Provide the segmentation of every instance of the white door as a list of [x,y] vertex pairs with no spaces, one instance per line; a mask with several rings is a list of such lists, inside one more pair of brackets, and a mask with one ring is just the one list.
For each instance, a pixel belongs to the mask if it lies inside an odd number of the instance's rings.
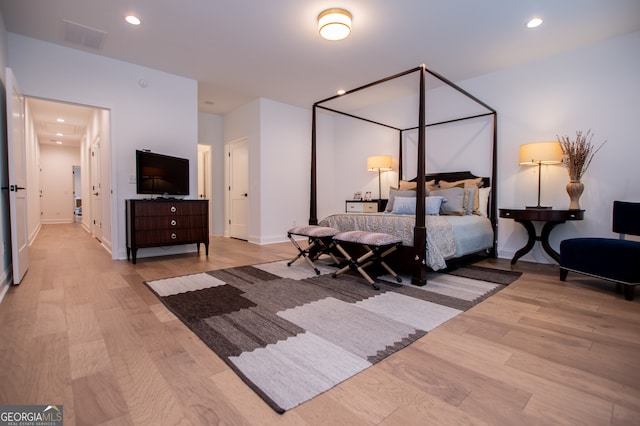
[[91,172],[90,176],[91,194],[91,224],[90,224],[92,235],[98,240],[102,241],[102,221],[101,192],[100,165],[100,142],[98,137],[91,146],[90,156],[90,162]]
[[248,176],[249,164],[247,139],[242,139],[229,144],[228,168],[229,174],[228,202],[229,210],[229,235],[234,238],[248,240]]
[[20,91],[11,69],[6,68],[7,96],[7,126],[8,148],[9,195],[12,250],[13,284],[19,284],[27,271],[29,264],[27,215],[26,154],[25,127],[25,109],[24,98]]

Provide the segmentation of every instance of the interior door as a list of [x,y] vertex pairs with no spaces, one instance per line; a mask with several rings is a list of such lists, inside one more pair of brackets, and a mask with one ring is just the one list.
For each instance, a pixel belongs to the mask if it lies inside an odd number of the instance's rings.
[[19,284],[26,273],[29,265],[28,233],[27,222],[26,146],[25,133],[25,102],[14,75],[10,68],[6,68],[7,97],[6,101],[7,107],[8,164],[9,184],[10,223],[11,231],[13,280],[13,284]]
[[101,194],[100,163],[100,142],[98,137],[91,146],[90,161],[91,175],[91,229],[92,235],[97,239],[102,241],[102,217]]
[[249,164],[247,139],[242,139],[229,144],[229,164],[228,168],[229,174],[229,235],[234,238],[248,240],[248,176]]

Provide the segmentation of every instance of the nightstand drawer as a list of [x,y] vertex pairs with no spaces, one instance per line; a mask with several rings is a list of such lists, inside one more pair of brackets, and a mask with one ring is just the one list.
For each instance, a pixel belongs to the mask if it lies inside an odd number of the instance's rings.
[[379,212],[379,205],[378,201],[362,201],[355,200],[351,201],[346,201],[345,208],[346,212],[363,213],[374,213]]

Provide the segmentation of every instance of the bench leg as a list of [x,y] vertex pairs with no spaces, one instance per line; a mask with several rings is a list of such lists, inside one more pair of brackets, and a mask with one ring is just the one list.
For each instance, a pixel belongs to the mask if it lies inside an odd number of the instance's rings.
[[373,255],[373,250],[366,246],[363,246],[369,251],[362,256],[356,260],[343,249],[341,245],[336,243],[336,247],[342,254],[347,260],[347,265],[340,269],[340,270],[333,273],[332,276],[334,278],[350,269],[358,271],[374,289],[379,290],[379,286],[375,282],[364,270],[363,268],[369,265],[372,262],[361,263],[365,261]]
[[287,266],[291,266],[295,261],[301,257],[303,257],[309,265],[316,273],[318,275],[320,275],[320,271],[315,265],[308,255],[309,251],[313,249],[316,244],[316,240],[311,241],[309,245],[306,249],[302,249],[295,239],[289,234],[289,238],[294,246],[298,249],[299,252],[297,256],[287,263]]
[[390,248],[383,253],[380,257],[381,258],[380,262],[382,266],[386,269],[388,273],[394,277],[398,283],[402,283],[402,278],[397,275],[382,259],[383,258],[398,249],[398,245],[395,245]]
[[338,249],[347,260],[347,265],[333,274],[334,278],[350,269],[358,271],[374,289],[379,290],[378,284],[363,269],[377,262],[384,267],[387,272],[395,278],[398,283],[402,283],[402,280],[389,265],[384,262],[383,258],[396,250],[399,245],[393,245],[380,254],[382,247],[376,247],[372,248],[366,245],[362,245],[368,251],[359,258],[354,260],[342,247],[341,245],[336,243]]

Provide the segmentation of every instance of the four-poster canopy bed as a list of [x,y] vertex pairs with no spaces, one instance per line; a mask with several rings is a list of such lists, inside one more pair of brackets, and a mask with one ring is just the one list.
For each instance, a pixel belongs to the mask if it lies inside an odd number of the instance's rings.
[[[403,175],[403,168],[407,168],[403,154],[403,139],[408,132],[417,133],[417,159],[415,185],[415,220],[409,226],[414,228],[410,239],[395,256],[394,261],[405,271],[411,274],[413,284],[426,285],[427,261],[429,246],[436,240],[427,237],[437,233],[434,227],[433,231],[427,224],[438,221],[434,216],[426,216],[426,208],[424,200],[428,193],[425,184],[437,184],[441,181],[452,182],[477,178],[470,172],[456,172],[426,173],[426,128],[466,121],[483,117],[492,118],[492,137],[490,153],[491,176],[482,178],[482,182],[477,188],[484,186],[490,193],[485,211],[490,235],[488,242],[481,248],[495,256],[497,244],[497,214],[496,203],[497,183],[496,177],[497,149],[497,111],[445,78],[421,65],[415,68],[371,83],[332,97],[316,102],[313,106],[312,124],[311,183],[310,213],[309,224],[314,226],[319,223],[317,215],[318,208],[317,175],[317,111],[322,110],[370,123],[397,131],[399,136],[399,181]],[[354,94],[415,73],[419,74],[418,126],[400,127],[352,113],[330,107],[331,101]],[[453,89],[483,109],[481,113],[429,123],[426,116],[426,76],[435,77],[439,82]],[[380,224],[386,218],[377,218],[373,222]],[[369,219],[387,214],[370,214]],[[329,226],[340,226],[333,222]],[[339,229],[345,231],[354,229]]]

